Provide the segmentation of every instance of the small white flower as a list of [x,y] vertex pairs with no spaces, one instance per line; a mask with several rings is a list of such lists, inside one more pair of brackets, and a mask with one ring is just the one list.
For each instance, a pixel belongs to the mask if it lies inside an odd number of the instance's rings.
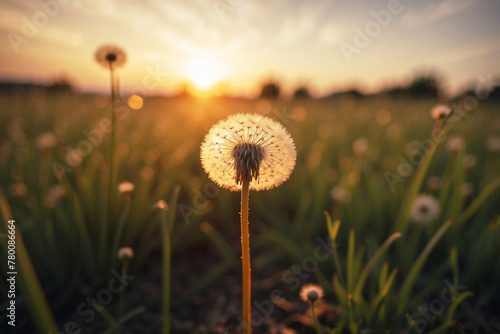
[[434,197],[424,194],[420,194],[422,195],[418,195],[413,203],[410,213],[410,217],[413,222],[419,224],[426,224],[431,222],[437,218],[440,212],[440,206],[438,201]]

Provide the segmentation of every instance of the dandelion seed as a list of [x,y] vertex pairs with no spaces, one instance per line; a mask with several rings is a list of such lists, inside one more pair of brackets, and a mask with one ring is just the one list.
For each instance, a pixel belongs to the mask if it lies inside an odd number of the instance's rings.
[[273,188],[279,186],[288,179],[295,165],[296,152],[293,140],[290,135],[281,124],[267,117],[255,114],[236,114],[218,122],[210,130],[201,146],[201,160],[203,168],[211,180],[220,186],[233,191],[241,190],[242,178],[249,178],[250,182],[249,189],[259,191]]
[[51,133],[46,133],[42,134],[36,138],[36,145],[40,152],[41,151],[46,151],[50,149],[56,145],[57,141],[55,136]]
[[413,203],[410,213],[410,217],[413,222],[419,224],[426,224],[431,222],[437,218],[440,212],[440,206],[438,201],[432,196],[423,194],[417,196]]
[[134,256],[134,252],[132,248],[130,247],[121,247],[118,251],[118,257],[119,261],[130,261]]
[[444,118],[450,114],[451,112],[451,108],[446,105],[442,104],[438,104],[431,109],[431,117],[434,119]]
[[463,138],[458,136],[454,136],[449,139],[446,144],[446,148],[451,152],[454,153],[458,152],[463,149],[464,145],[464,140]]
[[112,69],[122,67],[125,65],[127,58],[125,51],[120,47],[115,45],[110,44],[108,45],[104,45],[98,48],[95,53],[95,59],[99,64],[105,68]]
[[131,182],[125,181],[123,182],[121,182],[118,186],[118,190],[122,193],[127,195],[131,193],[134,190],[135,186]]
[[497,153],[500,152],[500,137],[488,137],[486,141],[486,147],[488,151]]
[[312,303],[316,301],[324,296],[324,293],[323,288],[315,284],[307,284],[301,287],[300,296],[302,300],[308,302],[308,301]]

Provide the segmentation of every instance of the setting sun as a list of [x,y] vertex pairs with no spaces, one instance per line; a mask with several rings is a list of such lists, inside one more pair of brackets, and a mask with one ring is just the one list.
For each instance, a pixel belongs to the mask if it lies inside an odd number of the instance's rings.
[[204,59],[200,60],[197,60],[189,64],[187,70],[187,76],[190,80],[196,89],[200,91],[206,91],[213,87],[221,78],[221,69],[220,64],[210,60]]

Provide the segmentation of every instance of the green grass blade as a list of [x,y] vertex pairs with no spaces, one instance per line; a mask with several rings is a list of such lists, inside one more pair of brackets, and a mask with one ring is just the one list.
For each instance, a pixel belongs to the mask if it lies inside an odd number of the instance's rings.
[[109,328],[108,329],[104,334],[111,334],[115,332],[118,328],[130,320],[134,317],[146,311],[145,307],[141,306],[132,310],[126,314],[114,323],[114,325]]
[[[53,315],[35,271],[19,230],[16,225],[15,231],[16,259],[16,272],[17,270],[16,280],[19,284],[20,289],[22,294],[26,300],[26,303],[35,324],[39,332],[44,333],[57,333],[57,326],[54,320]],[[14,219],[7,201],[2,191],[0,191],[0,206],[3,218],[5,224],[8,224],[8,220]],[[7,242],[2,242],[5,254],[8,254]],[[4,229],[8,228],[5,225]]]
[[447,322],[452,321],[454,314],[457,308],[465,299],[474,295],[474,293],[470,291],[466,291],[466,292],[461,293],[453,302],[450,307],[447,314],[446,320]]
[[329,213],[325,211],[325,215],[327,220],[327,226],[330,239],[335,268],[340,278],[340,282],[344,288],[346,286],[345,283],[342,269],[338,255],[336,245],[336,239],[340,226],[340,220],[336,220],[336,221],[332,223]]
[[354,286],[354,277],[355,265],[354,261],[355,253],[355,241],[354,232],[355,231],[351,230],[349,236],[348,248],[347,261],[347,290],[348,294],[352,294],[352,293]]
[[367,278],[369,274],[375,265],[385,253],[390,245],[397,239],[401,237],[401,233],[395,233],[389,237],[379,248],[374,255],[370,260],[363,270],[357,282],[353,295],[354,300],[357,300],[361,298],[361,293]]
[[449,219],[435,234],[429,242],[416,261],[412,267],[403,284],[399,294],[400,295],[400,299],[398,308],[397,313],[401,315],[404,311],[407,302],[412,288],[421,270],[432,250],[437,243],[451,225],[453,223]]
[[479,208],[482,204],[488,197],[490,195],[500,186],[500,178],[497,178],[492,182],[487,185],[476,198],[462,213],[458,218],[457,225],[459,226],[466,222]]

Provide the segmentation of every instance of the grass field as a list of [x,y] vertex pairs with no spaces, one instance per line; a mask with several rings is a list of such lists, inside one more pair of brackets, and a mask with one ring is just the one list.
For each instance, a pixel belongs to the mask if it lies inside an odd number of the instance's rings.
[[[383,96],[360,100],[345,95],[339,100],[241,100],[235,99],[145,98],[141,109],[129,108],[126,99],[118,101],[115,153],[115,177],[111,203],[106,206],[111,102],[104,96],[38,93],[0,96],[0,177],[2,213],[2,238],[0,294],[7,295],[7,219],[16,220],[17,322],[14,333],[25,333],[52,327],[50,316],[63,333],[113,332],[121,326],[123,333],[157,333],[162,326],[161,303],[162,244],[166,235],[161,223],[172,227],[168,245],[172,253],[170,313],[173,333],[232,333],[238,326],[241,269],[240,256],[239,193],[220,189],[208,179],[200,164],[199,147],[206,133],[217,120],[234,113],[262,113],[280,122],[290,131],[297,148],[297,164],[289,180],[277,189],[250,193],[250,223],[255,333],[315,333],[308,304],[299,300],[300,287],[307,283],[320,284],[326,293],[316,306],[321,331],[340,333],[424,332],[485,333],[499,332],[500,265],[499,193],[500,179],[499,149],[500,123],[499,104],[475,98],[473,106],[457,101],[450,119],[445,120],[436,150],[426,149],[436,123],[429,114],[436,101],[418,100],[393,100]],[[117,247],[128,246],[135,252],[127,272],[135,277],[123,294],[123,314],[119,311],[122,297],[111,293],[111,302],[98,296],[125,263],[117,260]],[[439,202],[439,214],[427,224],[414,223],[408,216],[416,194],[430,194]],[[118,192],[118,183],[129,180],[135,187],[130,195]],[[160,199],[170,203],[166,213],[154,206]],[[79,304],[94,296],[99,300],[78,311]],[[7,302],[2,302],[2,322],[6,315]],[[27,253],[22,253],[21,237]]]

